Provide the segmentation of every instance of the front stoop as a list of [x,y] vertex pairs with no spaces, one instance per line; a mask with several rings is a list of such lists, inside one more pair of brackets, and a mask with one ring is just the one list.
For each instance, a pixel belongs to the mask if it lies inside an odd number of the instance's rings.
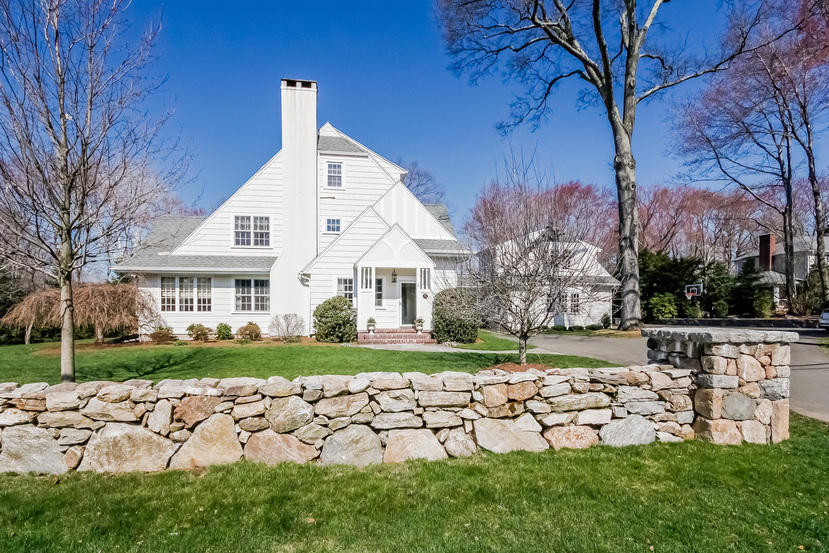
[[436,342],[428,331],[424,331],[418,334],[414,328],[401,328],[399,329],[378,329],[373,333],[362,331],[358,332],[358,343],[369,344],[435,344]]

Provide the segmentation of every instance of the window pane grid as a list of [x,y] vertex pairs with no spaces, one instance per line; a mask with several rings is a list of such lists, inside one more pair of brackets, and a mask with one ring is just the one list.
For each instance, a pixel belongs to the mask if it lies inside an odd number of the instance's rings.
[[234,242],[236,246],[251,246],[251,216],[235,216],[234,221]]
[[328,174],[327,179],[328,187],[342,187],[342,163],[328,163]]
[[354,302],[353,283],[353,278],[337,278],[337,295],[347,298],[353,306]]
[[578,314],[580,309],[580,297],[579,293],[571,293],[570,310],[570,314]]
[[212,283],[211,278],[203,278],[201,277],[197,279],[197,310],[201,312],[210,312],[212,309]]
[[193,297],[194,279],[191,277],[179,277],[179,310],[183,312],[189,312],[194,310],[194,295]]
[[269,280],[254,280],[254,311],[269,311]]
[[326,232],[335,232],[339,233],[341,229],[341,220],[338,218],[328,218],[326,221]]
[[269,227],[269,217],[253,217],[253,246],[269,246],[269,240],[270,236]]
[[252,304],[251,281],[244,279],[235,279],[235,307],[236,311],[250,311]]
[[161,291],[161,311],[175,311],[176,299],[176,281],[175,277],[161,277],[160,285]]
[[382,278],[377,278],[375,282],[375,306],[382,307],[383,303],[383,282]]

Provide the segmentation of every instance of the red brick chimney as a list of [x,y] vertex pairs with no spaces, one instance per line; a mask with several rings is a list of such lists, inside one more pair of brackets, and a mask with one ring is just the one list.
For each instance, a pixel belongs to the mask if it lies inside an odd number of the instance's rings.
[[759,270],[764,271],[772,271],[772,261],[776,245],[775,234],[764,234],[759,237]]

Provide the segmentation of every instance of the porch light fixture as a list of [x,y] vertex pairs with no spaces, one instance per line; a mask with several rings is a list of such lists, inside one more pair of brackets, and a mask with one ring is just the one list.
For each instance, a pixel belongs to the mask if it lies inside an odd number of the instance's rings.
[[397,281],[397,275],[396,270],[393,269],[392,273],[391,274],[391,281],[392,283],[396,283]]

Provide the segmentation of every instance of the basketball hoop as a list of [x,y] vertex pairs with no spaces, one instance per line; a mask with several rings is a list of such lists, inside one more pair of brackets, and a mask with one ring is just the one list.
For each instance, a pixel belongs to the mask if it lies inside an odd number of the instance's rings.
[[703,286],[700,282],[696,284],[690,284],[685,286],[685,292],[686,298],[690,301],[693,297],[698,296],[702,294]]

